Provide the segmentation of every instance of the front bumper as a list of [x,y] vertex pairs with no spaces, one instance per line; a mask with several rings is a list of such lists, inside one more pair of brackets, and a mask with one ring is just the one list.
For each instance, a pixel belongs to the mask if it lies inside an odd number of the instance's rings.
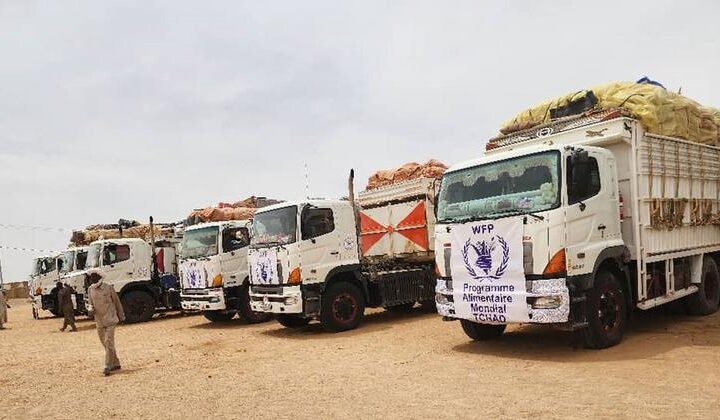
[[181,299],[181,306],[183,310],[194,311],[221,311],[227,309],[226,301],[224,292],[222,288],[213,288],[211,289],[186,289],[182,291],[180,295]]
[[284,287],[271,288],[253,287],[250,288],[250,306],[253,311],[280,314],[303,314],[303,294],[300,286],[286,286]]
[[[565,278],[553,279],[531,280],[526,281],[527,297],[527,305],[530,323],[555,324],[568,323],[570,315],[570,298],[566,280]],[[436,283],[436,305],[438,313],[444,317],[460,319],[455,316],[452,281],[451,279],[438,279]],[[544,301],[546,305],[539,305]],[[547,302],[553,302],[550,306]]]

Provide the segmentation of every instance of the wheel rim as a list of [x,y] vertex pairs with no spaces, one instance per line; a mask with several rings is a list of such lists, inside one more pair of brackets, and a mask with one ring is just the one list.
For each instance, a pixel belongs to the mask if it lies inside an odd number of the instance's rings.
[[356,299],[350,293],[342,293],[334,297],[332,305],[332,314],[335,321],[342,323],[349,323],[355,318],[358,308]]
[[706,298],[714,300],[718,292],[718,286],[719,288],[718,282],[716,277],[709,273],[706,273],[705,277],[703,281],[703,285],[705,296]]
[[619,328],[622,320],[622,296],[617,290],[611,289],[605,289],[600,295],[598,311],[598,317],[602,330],[607,334],[611,334]]
[[130,314],[137,318],[141,318],[145,312],[145,305],[142,299],[138,298],[133,298],[129,303],[129,309]]

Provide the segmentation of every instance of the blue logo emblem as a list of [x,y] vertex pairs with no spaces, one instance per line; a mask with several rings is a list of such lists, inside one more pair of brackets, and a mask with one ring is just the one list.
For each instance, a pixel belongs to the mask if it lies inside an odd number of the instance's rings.
[[[501,278],[507,269],[509,261],[509,247],[506,241],[500,236],[495,235],[488,240],[476,241],[474,244],[471,239],[467,240],[461,251],[466,270],[471,277],[476,280],[495,280]],[[473,249],[475,256],[474,261],[471,261],[470,250]],[[497,250],[499,244],[500,250]],[[499,264],[497,264],[499,258]]]
[[272,260],[271,256],[269,255],[267,251],[259,251],[254,265],[254,272],[255,276],[259,281],[259,283],[269,283],[275,279],[275,266],[276,262]]
[[205,288],[205,278],[207,277],[207,273],[204,267],[199,264],[195,261],[191,261],[185,268],[184,277],[188,288]]

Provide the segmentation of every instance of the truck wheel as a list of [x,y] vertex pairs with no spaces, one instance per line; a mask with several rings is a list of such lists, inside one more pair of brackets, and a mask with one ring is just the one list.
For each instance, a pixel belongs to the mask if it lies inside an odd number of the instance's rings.
[[422,312],[433,313],[437,313],[437,308],[436,303],[434,298],[430,299],[419,302],[420,303]]
[[251,309],[249,291],[249,284],[247,282],[241,286],[239,294],[239,301],[238,303],[240,316],[248,323],[253,324],[269,321],[272,317],[271,313],[256,312]]
[[325,330],[332,332],[337,332],[349,330],[356,328],[360,323],[364,315],[365,304],[363,294],[354,284],[346,282],[340,282],[332,285],[323,292],[320,317],[321,324]]
[[121,301],[126,318],[125,323],[133,323],[149,321],[155,313],[155,302],[152,296],[143,291],[132,291],[122,294]]
[[720,273],[718,269],[717,264],[713,258],[709,256],[704,256],[703,260],[701,280],[702,281],[697,292],[687,297],[686,303],[689,314],[699,316],[712,314],[717,311],[720,303]]
[[415,302],[412,302],[403,304],[400,305],[392,306],[385,308],[387,311],[394,312],[410,312],[414,308]]
[[204,311],[203,314],[205,318],[212,322],[222,323],[223,322],[227,322],[231,321],[235,314],[234,312],[219,311]]
[[623,339],[627,318],[627,303],[625,294],[615,274],[609,271],[604,270],[599,272],[596,276],[593,288],[587,293],[586,310],[586,319],[589,325],[580,332],[585,347],[595,349],[607,348],[617,344]]
[[483,324],[477,323],[467,320],[460,320],[462,328],[466,335],[476,341],[485,341],[494,339],[500,337],[506,329],[506,325]]
[[276,320],[282,325],[287,328],[300,328],[306,326],[310,322],[310,318],[303,318],[299,316],[295,315],[282,314],[278,314]]

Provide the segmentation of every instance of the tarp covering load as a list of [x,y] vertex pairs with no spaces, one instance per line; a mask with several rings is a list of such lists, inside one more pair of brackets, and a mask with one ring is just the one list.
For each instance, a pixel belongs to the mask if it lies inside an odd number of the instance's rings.
[[[119,224],[97,225],[92,225],[81,231],[74,231],[71,238],[71,243],[76,246],[80,246],[87,245],[96,240],[101,239],[136,238],[140,238],[150,242],[151,236],[150,224],[141,224],[133,220],[130,225],[123,224],[122,233]],[[165,238],[174,236],[174,225],[155,224],[153,227],[155,239],[166,237]]]
[[709,145],[720,146],[720,109],[705,107],[686,97],[669,91],[657,82],[644,78],[635,83],[631,82],[617,82],[599,86],[566,95],[544,102],[524,111],[505,123],[500,130],[505,135],[545,124],[560,118],[601,110],[620,108],[627,111],[631,116],[639,120],[650,133],[680,138]]
[[448,168],[444,163],[434,159],[431,159],[422,164],[414,162],[410,162],[403,165],[398,168],[387,170],[380,170],[374,173],[369,177],[366,189],[368,190],[390,185],[409,180],[421,178],[440,178]]
[[264,197],[258,197],[252,196],[244,200],[233,203],[218,203],[218,207],[210,207],[194,210],[186,219],[186,225],[193,225],[197,223],[237,220],[244,220],[251,219],[254,215],[256,209],[274,204],[280,203],[280,200],[268,199]]

